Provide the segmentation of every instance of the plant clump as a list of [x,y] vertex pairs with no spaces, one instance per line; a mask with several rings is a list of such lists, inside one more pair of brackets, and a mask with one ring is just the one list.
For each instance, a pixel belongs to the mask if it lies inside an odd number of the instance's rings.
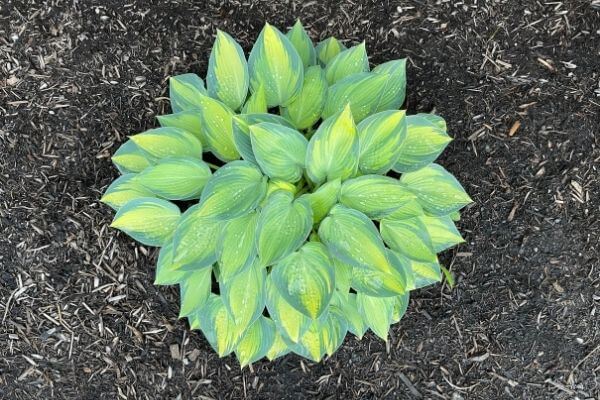
[[348,331],[360,338],[369,329],[386,341],[390,325],[399,321],[407,309],[410,291],[441,281],[443,269],[436,254],[463,241],[453,222],[459,218],[459,210],[472,201],[456,179],[435,161],[450,141],[444,119],[432,114],[406,115],[403,106],[406,86],[406,59],[390,60],[371,69],[364,42],[349,48],[333,37],[314,45],[299,21],[285,34],[266,23],[248,57],[233,37],[219,30],[209,58],[206,80],[192,73],[171,77],[169,85],[172,114],[157,117],[161,127],[131,136],[111,158],[122,175],[109,186],[101,200],[117,211],[111,225],[145,245],[160,247],[155,284],[180,286],[180,316],[188,319],[191,329],[200,329],[220,357],[235,353],[242,366],[267,356],[271,360],[290,352],[315,360],[331,354],[341,345]]

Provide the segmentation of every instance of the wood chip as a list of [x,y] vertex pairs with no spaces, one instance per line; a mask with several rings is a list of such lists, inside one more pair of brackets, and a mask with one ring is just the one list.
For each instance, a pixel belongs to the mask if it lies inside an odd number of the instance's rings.
[[508,133],[509,138],[510,137],[514,136],[520,127],[521,126],[521,122],[517,120],[514,123],[510,129]]

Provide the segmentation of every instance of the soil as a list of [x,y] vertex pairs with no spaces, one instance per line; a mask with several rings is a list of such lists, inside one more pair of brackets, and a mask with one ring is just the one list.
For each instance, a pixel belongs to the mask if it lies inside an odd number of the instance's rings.
[[[508,0],[478,1],[271,1],[243,0],[218,2],[83,0],[4,0],[0,10],[0,398],[115,399],[313,399],[599,399],[600,393],[600,6],[596,0],[530,1]],[[349,335],[339,352],[319,364],[292,355],[241,370],[233,357],[218,359],[202,336],[177,319],[178,295],[176,288],[152,286],[156,253],[107,227],[114,213],[97,199],[117,174],[109,158],[126,136],[156,126],[155,116],[168,112],[167,77],[186,72],[204,73],[216,28],[230,32],[248,50],[266,20],[285,30],[299,16],[315,40],[334,35],[353,43],[365,39],[373,64],[400,57],[409,57],[408,112],[435,112],[445,117],[454,140],[440,160],[463,184],[476,202],[464,211],[459,226],[468,242],[444,254],[443,260],[456,277],[456,286],[437,285],[413,294],[407,315],[394,328],[387,344],[368,334],[361,342]]]

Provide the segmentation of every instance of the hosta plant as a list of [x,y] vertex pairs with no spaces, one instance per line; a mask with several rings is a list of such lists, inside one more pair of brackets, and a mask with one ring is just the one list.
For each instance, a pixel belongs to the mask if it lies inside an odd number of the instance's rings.
[[472,201],[455,178],[435,160],[450,141],[443,118],[430,114],[407,115],[403,109],[406,83],[404,58],[370,67],[364,42],[348,48],[333,37],[314,45],[299,21],[285,34],[267,23],[247,57],[239,44],[228,34],[218,30],[210,56],[205,80],[193,73],[171,77],[169,85],[172,114],[157,117],[161,127],[131,136],[111,158],[122,174],[109,187],[101,200],[117,211],[112,225],[146,246],[160,247],[156,272],[156,285],[179,285],[181,301],[180,316],[188,319],[191,329],[200,329],[220,357],[235,353],[242,366],[264,357],[271,359],[293,352],[316,361],[340,347],[348,331],[360,338],[369,329],[386,341],[390,325],[399,321],[407,309],[410,291],[440,281],[442,268],[436,254],[463,241],[453,222],[459,218],[459,210]]

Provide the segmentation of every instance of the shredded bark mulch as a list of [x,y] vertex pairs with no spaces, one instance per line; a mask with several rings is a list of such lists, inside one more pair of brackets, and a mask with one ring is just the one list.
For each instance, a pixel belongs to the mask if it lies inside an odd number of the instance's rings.
[[[239,399],[404,399],[597,399],[600,395],[600,6],[597,0],[529,1],[507,0],[481,1],[230,1],[186,2],[181,0],[83,1],[5,0],[0,7],[0,398],[13,399]],[[407,315],[393,329],[387,344],[368,334],[361,342],[350,335],[336,355],[316,365],[294,355],[241,370],[233,357],[218,359],[202,336],[177,319],[178,294],[175,288],[152,286],[156,253],[108,227],[113,213],[97,199],[117,174],[109,158],[126,137],[157,125],[155,116],[169,111],[167,77],[192,71],[204,75],[216,28],[230,32],[248,51],[266,20],[285,30],[299,16],[315,41],[334,34],[349,44],[365,40],[373,64],[407,56],[409,79],[407,107],[410,113],[433,111],[445,117],[454,140],[439,162],[456,175],[475,201],[458,224],[468,242],[442,256],[456,278],[456,288],[439,285],[414,293]]]

